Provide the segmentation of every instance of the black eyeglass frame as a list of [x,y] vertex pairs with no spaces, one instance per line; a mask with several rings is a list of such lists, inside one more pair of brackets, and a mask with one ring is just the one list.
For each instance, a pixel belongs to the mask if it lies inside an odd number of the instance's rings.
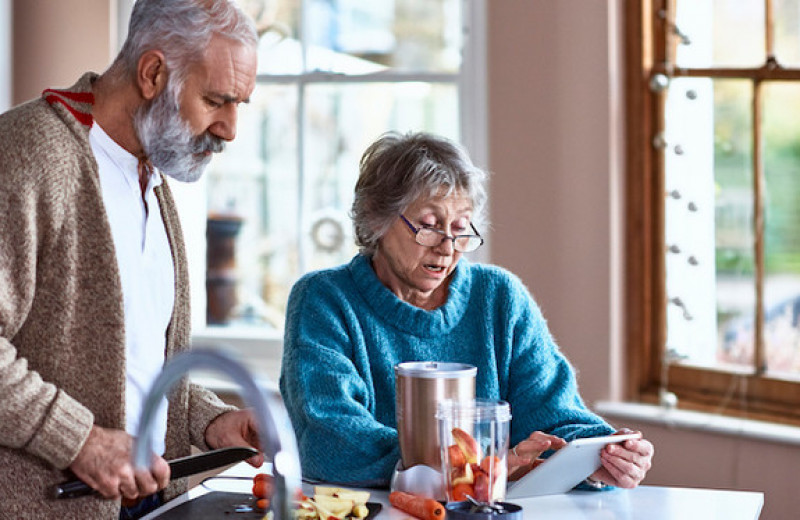
[[[398,215],[414,234],[416,243],[426,247],[436,247],[446,240],[451,240],[455,251],[466,253],[475,251],[485,243],[484,239],[477,230],[472,222],[470,222],[470,228],[474,231],[475,235],[465,234],[451,236],[440,230],[430,227],[422,227],[418,228],[413,225],[403,214]],[[436,244],[430,245],[421,243],[419,240],[419,232],[423,230],[439,234],[443,238]],[[467,250],[462,249],[456,245],[459,238],[465,238],[470,239],[477,238],[481,241],[477,246],[471,249]]]

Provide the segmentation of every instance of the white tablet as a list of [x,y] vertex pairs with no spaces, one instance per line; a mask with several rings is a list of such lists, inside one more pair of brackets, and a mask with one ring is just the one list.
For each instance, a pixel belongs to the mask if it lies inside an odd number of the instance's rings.
[[570,491],[598,469],[601,465],[600,452],[608,444],[642,437],[639,433],[575,439],[557,451],[544,462],[516,481],[508,483],[506,499],[517,499],[535,496],[564,493]]

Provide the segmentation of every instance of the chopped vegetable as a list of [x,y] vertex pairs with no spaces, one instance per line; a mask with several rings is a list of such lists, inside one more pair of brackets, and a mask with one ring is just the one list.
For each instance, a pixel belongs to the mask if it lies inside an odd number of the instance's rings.
[[416,517],[422,520],[443,520],[445,517],[445,507],[437,501],[433,499],[399,491],[392,491],[389,496],[389,500],[392,506]]
[[296,508],[293,512],[294,520],[359,520],[365,518],[370,513],[366,503],[370,495],[368,491],[351,490],[344,488],[324,486],[315,486],[314,495],[311,499],[301,494],[296,501]]

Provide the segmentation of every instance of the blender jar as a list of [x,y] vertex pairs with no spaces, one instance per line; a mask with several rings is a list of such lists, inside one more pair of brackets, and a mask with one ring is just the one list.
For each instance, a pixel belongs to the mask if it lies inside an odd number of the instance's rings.
[[509,447],[509,425],[511,417],[509,403],[499,400],[476,399],[460,402],[449,400],[440,402],[437,411],[437,416],[441,451],[442,469],[448,503],[468,500],[467,495],[479,502],[492,504],[504,501],[508,474],[507,455]]

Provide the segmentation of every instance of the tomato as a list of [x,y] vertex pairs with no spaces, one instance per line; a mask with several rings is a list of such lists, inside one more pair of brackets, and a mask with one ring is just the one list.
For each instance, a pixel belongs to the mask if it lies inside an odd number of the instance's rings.
[[252,494],[258,498],[267,498],[269,494],[268,486],[265,481],[257,481],[253,483]]

